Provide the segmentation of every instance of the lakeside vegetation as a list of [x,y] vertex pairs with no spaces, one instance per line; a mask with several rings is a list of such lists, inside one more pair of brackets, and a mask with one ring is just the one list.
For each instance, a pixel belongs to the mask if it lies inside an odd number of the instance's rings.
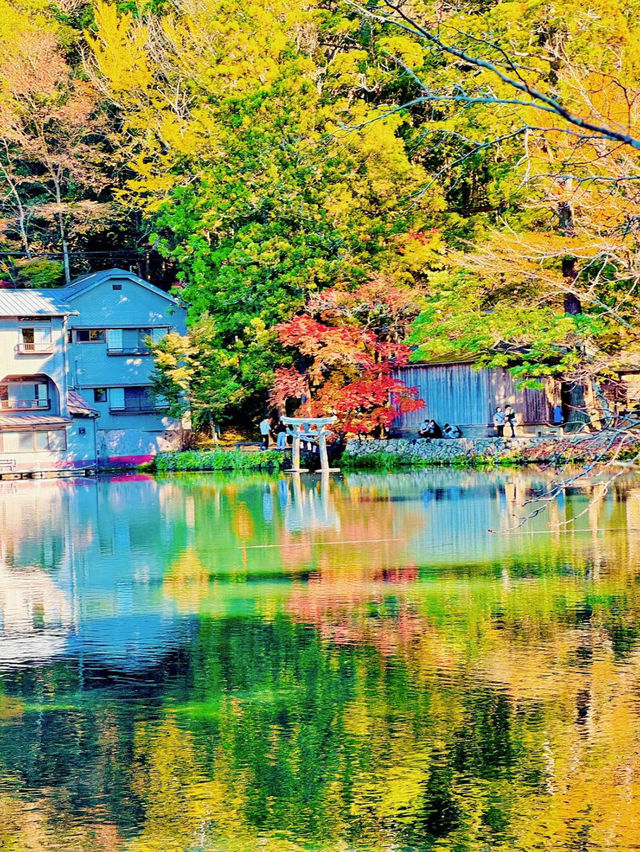
[[170,334],[157,348],[156,387],[177,415],[189,404],[196,429],[246,428],[262,416],[265,406],[337,414],[342,431],[363,434],[390,425],[396,406],[406,412],[416,405],[413,393],[395,378],[391,368],[411,358],[472,357],[479,364],[508,367],[525,387],[551,376],[586,382],[603,405],[610,383],[640,365],[637,287],[640,282],[637,217],[640,71],[638,0],[578,3],[465,2],[446,8],[424,2],[366,5],[328,0],[215,1],[0,0],[0,110],[1,260],[4,280],[23,286],[56,286],[76,274],[115,264],[133,267],[165,287],[176,285],[190,312],[188,335]]
[[248,452],[241,450],[220,450],[202,451],[195,450],[179,452],[164,452],[157,455],[149,467],[159,473],[193,471],[243,471],[266,470],[272,471],[279,470],[284,466],[285,456],[281,451]]
[[[561,469],[577,465],[592,467],[602,463],[614,464],[621,468],[636,463],[640,453],[640,442],[632,435],[621,435],[613,431],[567,436],[539,436],[516,440],[491,439],[431,440],[405,438],[376,440],[366,439],[347,442],[341,453],[334,452],[332,464],[344,471],[370,470],[379,472],[429,468],[483,469],[532,466]],[[291,447],[284,451],[224,446],[159,453],[150,464],[142,465],[140,469],[162,473],[194,471],[264,471],[275,472],[291,467]],[[312,451],[302,450],[303,468],[315,471],[319,465],[318,454]]]

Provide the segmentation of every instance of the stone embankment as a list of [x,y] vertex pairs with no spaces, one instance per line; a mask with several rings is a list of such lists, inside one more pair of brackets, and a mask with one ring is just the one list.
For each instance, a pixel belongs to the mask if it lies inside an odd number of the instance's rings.
[[619,457],[628,457],[635,451],[631,437],[608,432],[559,436],[543,436],[510,438],[410,439],[382,439],[378,440],[358,439],[349,440],[346,445],[346,452],[354,464],[372,462],[378,457],[395,457],[397,464],[452,465],[468,465],[492,463],[515,464],[562,464],[574,462],[590,462],[615,455]]

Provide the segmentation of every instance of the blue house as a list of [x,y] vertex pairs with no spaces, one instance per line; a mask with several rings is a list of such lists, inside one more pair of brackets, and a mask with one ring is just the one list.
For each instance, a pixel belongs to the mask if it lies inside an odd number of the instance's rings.
[[110,467],[137,464],[150,460],[158,451],[177,448],[182,440],[181,424],[167,415],[165,404],[151,394],[151,378],[154,362],[147,342],[160,340],[169,331],[185,332],[186,312],[173,297],[130,272],[114,269],[81,277],[65,287],[54,290],[0,290],[0,473],[47,471],[71,467]]

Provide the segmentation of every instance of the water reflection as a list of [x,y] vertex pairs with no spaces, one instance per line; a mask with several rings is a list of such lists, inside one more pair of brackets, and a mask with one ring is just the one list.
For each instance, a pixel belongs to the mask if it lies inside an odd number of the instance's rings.
[[640,731],[638,711],[640,483],[629,478],[601,496],[596,480],[583,480],[518,529],[516,519],[523,501],[547,485],[543,475],[446,471],[380,476],[361,474],[334,479],[200,475],[4,483],[0,484],[0,849],[223,850],[575,850],[636,848],[640,809]]

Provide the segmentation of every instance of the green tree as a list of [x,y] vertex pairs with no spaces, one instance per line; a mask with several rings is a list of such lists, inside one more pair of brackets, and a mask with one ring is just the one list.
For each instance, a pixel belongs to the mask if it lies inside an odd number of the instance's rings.
[[[386,0],[377,8],[360,7],[361,16],[376,30],[378,41],[391,39],[390,50],[410,89],[402,107],[412,112],[415,129],[429,145],[420,147],[431,176],[424,189],[441,186],[451,215],[442,219],[449,254],[443,270],[429,270],[431,300],[413,332],[419,358],[451,352],[475,356],[483,363],[510,367],[525,381],[554,372],[594,383],[640,363],[637,334],[638,240],[636,216],[640,147],[638,105],[640,70],[637,43],[637,2],[599,3],[586,9],[568,0],[554,6],[501,2],[481,7],[467,3],[439,11],[420,1],[408,7]],[[424,61],[409,65],[403,51],[393,45],[394,37],[423,51]]]
[[[184,347],[191,348],[197,338],[224,368],[209,375],[206,383],[212,399],[227,397],[227,415],[257,416],[263,408],[275,367],[292,362],[277,343],[274,327],[301,309],[309,295],[335,285],[352,286],[370,278],[372,272],[385,271],[410,284],[419,269],[418,255],[429,251],[418,241],[407,239],[408,231],[421,231],[441,204],[438,191],[406,204],[426,177],[422,167],[412,163],[399,132],[401,117],[381,118],[357,133],[343,131],[342,124],[367,122],[381,113],[376,104],[368,104],[359,89],[362,50],[353,50],[359,21],[333,15],[320,5],[251,4],[240,11],[233,1],[213,9],[205,1],[186,13],[165,17],[160,38],[151,21],[116,15],[112,7],[98,7],[98,34],[91,39],[97,71],[112,100],[121,109],[130,138],[130,165],[137,175],[127,186],[128,197],[154,221],[156,246],[178,264],[192,329],[203,324]],[[200,364],[210,359],[205,352],[198,353]]]

